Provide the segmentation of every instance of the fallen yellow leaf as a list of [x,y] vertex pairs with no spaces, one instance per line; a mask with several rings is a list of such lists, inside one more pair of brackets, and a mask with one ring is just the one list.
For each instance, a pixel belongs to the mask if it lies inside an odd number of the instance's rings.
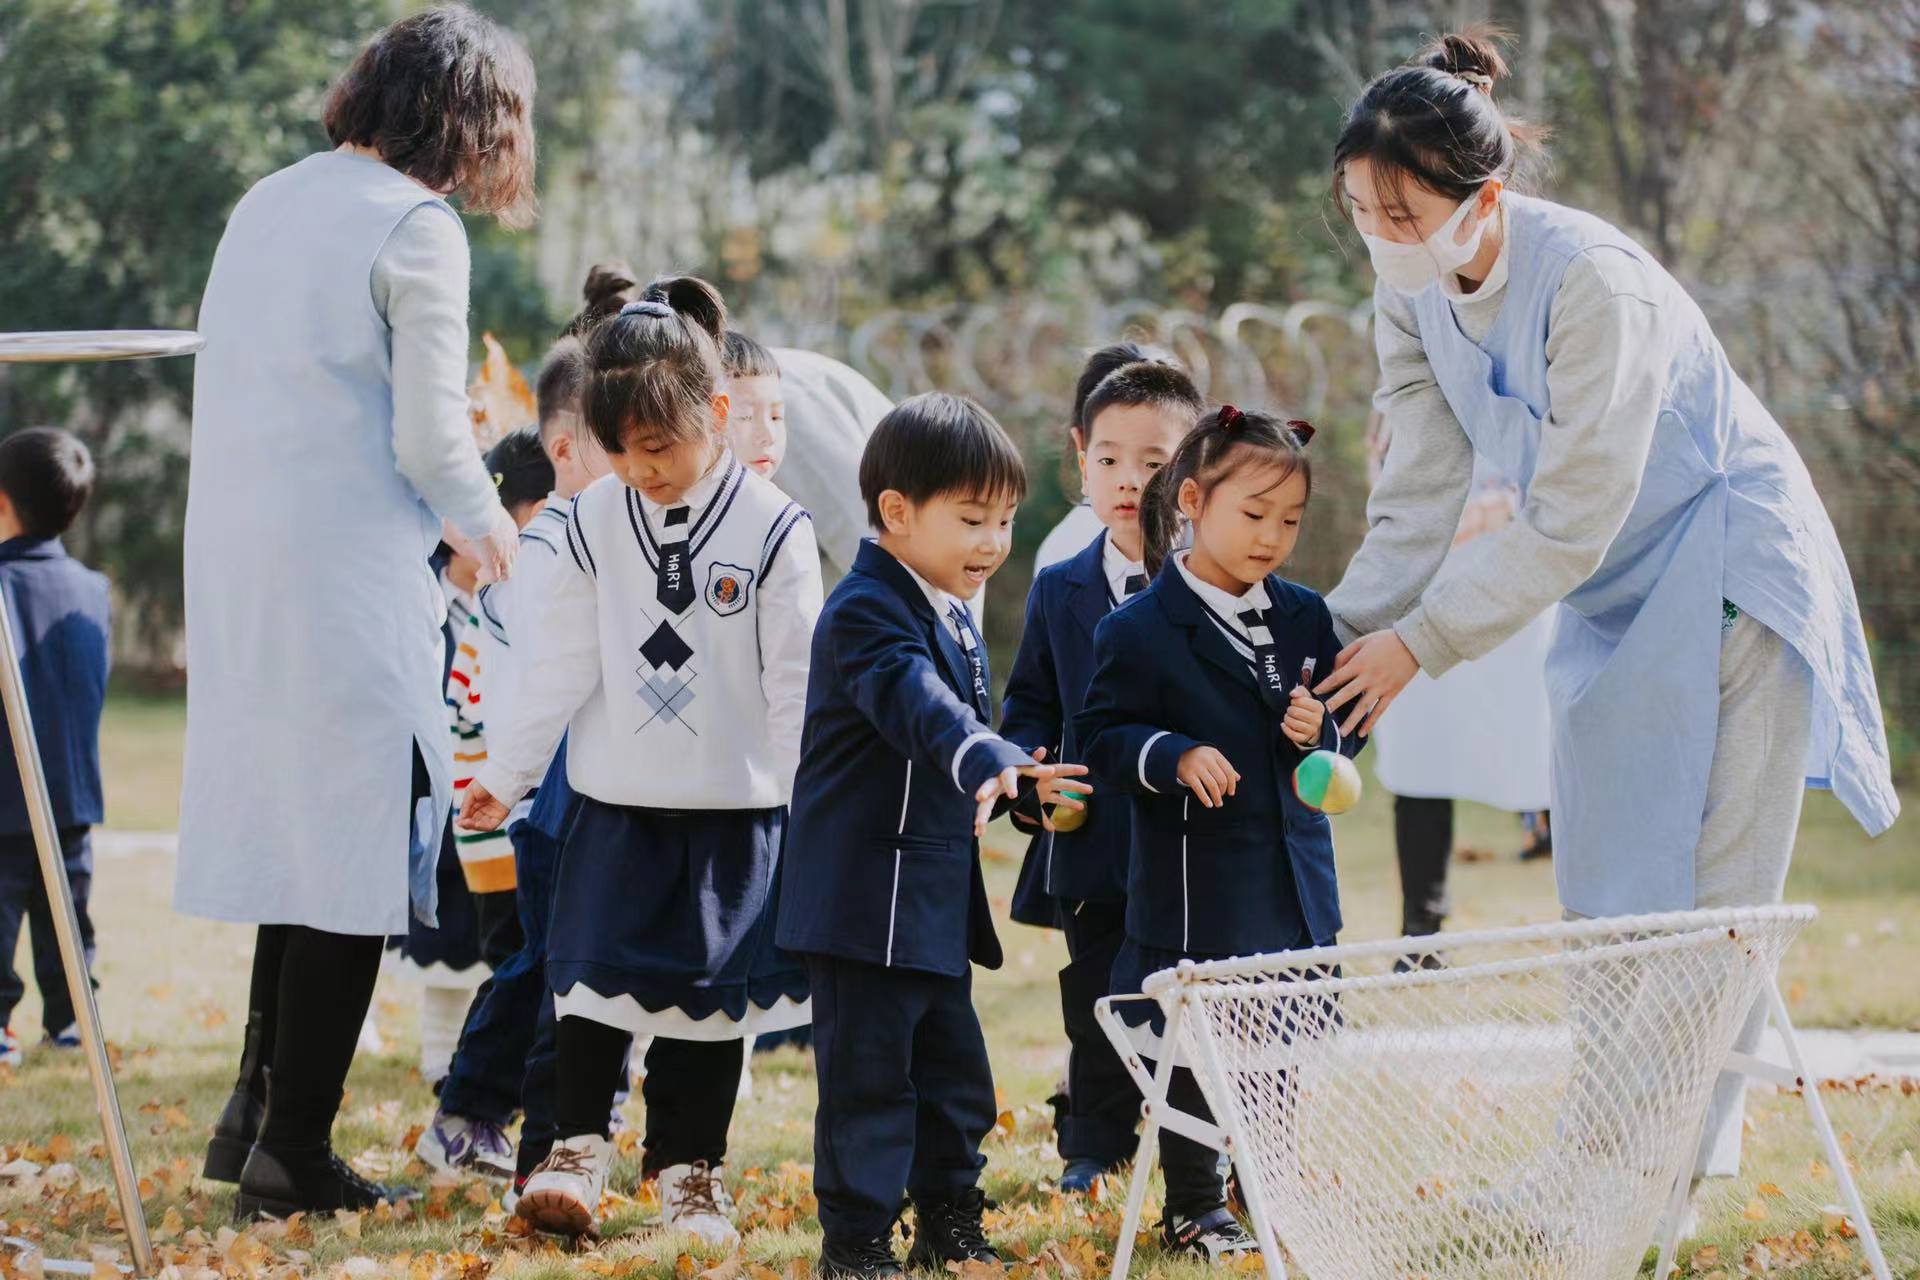
[[1766,1206],[1760,1198],[1754,1197],[1748,1201],[1742,1216],[1747,1220],[1756,1222],[1765,1220],[1768,1216],[1768,1211]]

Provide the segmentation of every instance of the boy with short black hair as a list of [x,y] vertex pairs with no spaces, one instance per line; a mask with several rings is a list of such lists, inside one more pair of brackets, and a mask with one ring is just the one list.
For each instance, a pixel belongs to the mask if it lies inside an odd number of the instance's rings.
[[997,968],[1003,957],[989,914],[976,839],[988,816],[1029,775],[1046,803],[1056,802],[1054,783],[1085,769],[1044,765],[992,731],[986,649],[965,606],[1009,554],[1013,513],[1027,486],[1018,451],[990,415],[966,398],[933,392],[904,402],[878,423],[860,460],[860,487],[875,531],[824,607],[814,634],[804,730],[787,839],[777,942],[806,960],[811,985],[818,1089],[814,1183],[824,1235],[822,1280],[899,1275],[890,1234],[904,1192],[916,1210],[909,1266],[998,1261],[982,1230],[981,1143],[996,1119],[995,1097],[985,1045],[971,998],[970,962]]
[[[89,967],[93,956],[93,927],[87,910],[92,868],[89,829],[103,817],[98,738],[109,665],[109,598],[107,578],[70,558],[59,541],[91,496],[95,472],[89,452],[77,438],[64,431],[34,427],[0,439],[0,606],[9,609],[44,775]],[[27,803],[13,760],[10,730],[0,724],[0,838],[0,1065],[18,1065],[20,1044],[6,1024],[26,988],[12,966],[23,918],[30,922],[35,979],[42,993],[46,1042],[58,1048],[78,1048],[78,994],[68,990],[30,825]]]

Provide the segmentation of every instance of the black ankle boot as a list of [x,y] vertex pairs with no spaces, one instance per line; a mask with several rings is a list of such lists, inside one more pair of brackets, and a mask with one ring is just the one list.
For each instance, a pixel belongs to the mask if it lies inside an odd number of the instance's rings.
[[915,1226],[906,1265],[909,1270],[925,1269],[943,1272],[948,1264],[975,1261],[994,1263],[1002,1260],[984,1236],[982,1217],[986,1203],[984,1193],[977,1187],[945,1196],[914,1196]]
[[239,1078],[214,1128],[203,1169],[203,1177],[211,1181],[237,1183],[256,1139],[264,1116],[268,1069],[265,1060],[265,1015],[259,1010],[251,1010],[246,1028]]
[[240,1178],[235,1214],[244,1220],[261,1217],[286,1218],[291,1214],[370,1209],[378,1203],[412,1197],[411,1189],[391,1188],[362,1177],[332,1151],[329,1135],[343,1094],[335,1092],[329,1097],[286,1097],[274,1087],[278,1082],[270,1079],[267,1112],[261,1123],[261,1132],[246,1161]]
[[405,1193],[363,1178],[335,1154],[328,1143],[310,1147],[270,1147],[264,1143],[256,1144],[245,1164],[235,1205],[237,1218],[286,1218],[295,1213],[320,1213],[338,1210],[366,1210],[381,1202],[402,1199]]

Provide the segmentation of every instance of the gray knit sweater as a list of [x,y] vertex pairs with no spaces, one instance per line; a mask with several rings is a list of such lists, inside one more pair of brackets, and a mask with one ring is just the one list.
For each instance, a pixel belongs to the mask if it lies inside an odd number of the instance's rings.
[[[1623,524],[1638,493],[1669,368],[1659,296],[1643,265],[1621,253],[1586,253],[1571,262],[1550,311],[1547,350],[1550,411],[1542,426],[1535,473],[1514,521],[1447,554],[1473,477],[1474,450],[1429,367],[1411,301],[1385,285],[1375,287],[1375,333],[1381,376],[1375,402],[1392,434],[1383,470],[1367,504],[1369,531],[1339,585],[1326,597],[1342,642],[1392,627],[1430,676],[1491,651],[1593,574]],[[1503,272],[1494,272],[1491,293],[1449,298],[1465,335],[1484,342],[1504,298]]]

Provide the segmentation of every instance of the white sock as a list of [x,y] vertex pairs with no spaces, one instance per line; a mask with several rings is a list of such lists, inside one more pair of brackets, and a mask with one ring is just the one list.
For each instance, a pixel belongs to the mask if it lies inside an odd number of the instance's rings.
[[450,1073],[451,1060],[458,1043],[473,993],[468,989],[427,986],[422,989],[420,1044],[421,1048],[420,1067],[423,1078],[431,1085],[443,1079]]

